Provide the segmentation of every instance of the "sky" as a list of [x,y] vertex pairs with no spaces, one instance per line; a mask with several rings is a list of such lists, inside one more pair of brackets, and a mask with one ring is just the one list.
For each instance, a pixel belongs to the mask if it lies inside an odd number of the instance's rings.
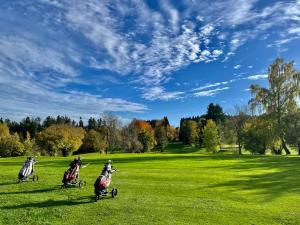
[[101,116],[105,112],[110,112],[118,116],[125,122],[132,118],[157,119],[167,115],[172,125],[178,125],[181,117],[200,115],[206,112],[207,106],[211,102],[220,104],[226,113],[233,113],[234,105],[245,105],[251,97],[249,86],[254,83],[267,86],[268,66],[279,56],[288,61],[294,60],[297,69],[300,62],[300,0],[284,0],[280,1],[268,0],[183,0],[179,1],[161,0],[0,0],[0,117],[19,120],[27,116],[38,116],[43,118],[47,116],[66,115],[78,120],[80,116],[84,119]]

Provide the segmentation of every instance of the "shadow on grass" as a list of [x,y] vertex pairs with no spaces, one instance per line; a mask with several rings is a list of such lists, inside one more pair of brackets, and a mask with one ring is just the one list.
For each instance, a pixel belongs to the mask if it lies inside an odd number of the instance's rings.
[[243,157],[242,155],[242,160],[234,164],[223,168],[227,170],[230,170],[234,173],[242,172],[237,179],[227,180],[226,182],[222,182],[209,186],[209,188],[228,188],[232,192],[248,191],[253,193],[255,195],[261,195],[261,201],[270,201],[284,195],[293,193],[300,194],[300,169],[299,165],[300,161],[300,157],[268,156],[249,156]]
[[[144,162],[157,161],[163,161],[182,160],[191,159],[201,157],[201,155],[181,155],[177,154],[171,155],[166,155],[162,154],[158,155],[154,154],[133,154],[129,153],[127,154],[131,157],[117,157],[113,155],[111,159],[113,160],[114,164],[140,163]],[[54,167],[61,167],[63,171],[68,169],[69,165],[72,160],[72,159],[67,158],[64,160],[56,160],[54,157],[53,160],[41,161],[35,167],[37,172],[39,167],[45,167],[49,168]],[[97,158],[90,159],[92,158],[85,158],[83,154],[81,157],[83,161],[83,164],[99,165],[99,169],[102,169],[103,165],[107,161],[108,157],[104,158],[100,156],[99,156],[98,160]],[[6,164],[6,162],[3,163]]]
[[205,150],[198,146],[181,145],[183,144],[180,143],[171,143],[166,147],[162,153],[180,154],[195,153],[197,153],[201,151],[203,152]]
[[6,206],[0,207],[0,209],[15,209],[34,208],[46,208],[50,207],[69,206],[74,206],[78,205],[89,204],[94,202],[94,197],[90,196],[86,196],[88,197],[82,197],[77,199],[69,200],[54,200],[50,199],[45,201],[34,203],[29,203],[17,205]]
[[0,182],[0,186],[3,186],[17,184],[18,182],[16,178],[16,181],[12,181],[1,183]]
[[55,191],[61,190],[60,185],[58,188],[58,186],[54,188],[53,187],[51,188],[40,189],[36,190],[24,191],[6,192],[0,192],[0,195],[6,195],[21,194],[28,194],[43,193]]

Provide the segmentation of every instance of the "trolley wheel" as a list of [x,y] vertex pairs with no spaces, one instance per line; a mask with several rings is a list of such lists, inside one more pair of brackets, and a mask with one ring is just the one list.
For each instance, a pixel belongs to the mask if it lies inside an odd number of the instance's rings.
[[99,199],[99,195],[96,195],[95,197],[95,201],[96,203]]
[[115,189],[113,188],[111,192],[112,199],[113,198],[116,196],[115,193]]
[[81,188],[85,185],[85,182],[81,181],[80,181],[78,185],[79,185],[80,189]]
[[39,177],[36,175],[34,175],[32,179],[33,181],[34,182],[39,180]]
[[118,194],[118,190],[116,188],[115,191],[114,195],[117,196]]

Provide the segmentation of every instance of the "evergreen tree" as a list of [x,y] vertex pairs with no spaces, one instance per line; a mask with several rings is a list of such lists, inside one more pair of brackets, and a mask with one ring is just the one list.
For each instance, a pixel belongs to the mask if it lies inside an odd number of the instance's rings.
[[208,120],[210,119],[214,121],[215,123],[219,124],[224,122],[226,117],[221,106],[217,104],[210,103],[207,109],[206,119]]
[[82,119],[82,117],[80,117],[79,123],[79,127],[83,128],[84,126]]

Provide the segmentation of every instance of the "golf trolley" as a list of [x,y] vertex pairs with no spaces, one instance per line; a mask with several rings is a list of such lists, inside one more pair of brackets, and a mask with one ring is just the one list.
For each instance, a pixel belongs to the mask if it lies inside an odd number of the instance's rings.
[[79,174],[80,164],[76,164],[72,167],[71,167],[66,171],[65,171],[62,182],[61,189],[69,187],[75,187],[77,186],[81,188],[85,186],[86,186],[86,182],[80,179],[79,178]]
[[108,188],[111,182],[112,177],[112,173],[116,171],[117,170],[112,170],[107,176],[103,175],[100,175],[96,180],[94,184],[94,192],[96,196],[95,197],[95,202],[96,202],[101,199],[99,198],[102,196],[107,196],[111,195],[112,198],[114,198],[118,195],[118,191],[116,188],[112,188],[109,192],[109,189]]
[[35,174],[34,169],[34,164],[38,162],[32,157],[28,157],[24,164],[19,172],[18,177],[18,182],[20,183],[30,179],[31,180],[34,182],[39,180],[39,176]]

